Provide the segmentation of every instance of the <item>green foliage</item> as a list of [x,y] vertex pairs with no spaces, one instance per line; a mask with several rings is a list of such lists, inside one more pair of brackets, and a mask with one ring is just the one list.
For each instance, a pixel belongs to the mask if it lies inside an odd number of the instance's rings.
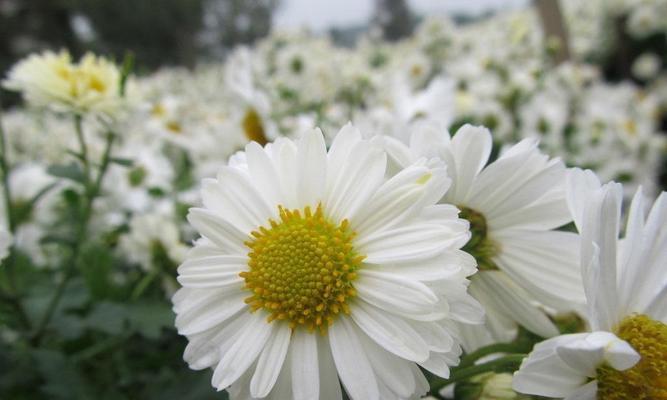
[[[118,236],[128,229],[127,225],[101,229],[91,210],[100,193],[97,181],[102,181],[108,163],[133,168],[132,160],[110,157],[105,161],[87,159],[85,152],[71,151],[71,163],[51,166],[47,171],[58,180],[58,184],[45,187],[30,199],[11,205],[12,218],[19,227],[32,221],[42,198],[48,193],[55,197],[53,222],[38,241],[41,251],[49,252],[46,257],[23,253],[14,247],[0,267],[0,398],[23,400],[39,398],[75,400],[97,398],[103,400],[156,399],[227,399],[226,392],[218,393],[210,388],[211,372],[190,371],[182,357],[187,340],[176,332],[169,298],[175,287],[176,265],[159,244],[154,247],[151,270],[129,264],[126,257],[118,251]],[[178,170],[176,180],[179,187],[190,187],[193,183],[191,162],[185,153],[174,148],[170,153]],[[172,196],[171,192],[161,192],[159,196]],[[180,205],[180,213],[184,213],[188,206]]]

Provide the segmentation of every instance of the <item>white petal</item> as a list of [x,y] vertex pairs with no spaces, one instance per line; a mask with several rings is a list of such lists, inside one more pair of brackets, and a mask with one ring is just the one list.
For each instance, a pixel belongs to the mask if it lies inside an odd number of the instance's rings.
[[353,324],[343,317],[338,319],[329,329],[329,337],[333,358],[340,378],[348,394],[352,400],[370,400],[379,399],[379,393],[377,381],[374,373],[361,342]]
[[188,310],[177,313],[175,324],[180,334],[187,335],[198,333],[211,328],[221,323],[247,307],[244,301],[248,294],[240,290],[235,291],[222,291],[218,294],[210,296],[203,297],[197,302],[196,306]]
[[[293,397],[291,371],[291,367],[286,367],[281,369],[276,383],[273,389],[270,394],[266,398],[266,400],[275,400],[292,399]],[[249,398],[246,400],[255,400],[255,398]],[[286,360],[286,364],[292,361],[290,360]]]
[[387,135],[381,135],[381,145],[388,155],[391,164],[395,164],[400,169],[406,168],[412,164],[418,154],[414,154],[412,150],[404,143],[397,139]]
[[597,400],[597,389],[598,387],[596,379],[590,382],[579,388],[563,399],[564,400]]
[[582,170],[578,168],[573,168],[568,171],[566,178],[567,184],[567,201],[570,212],[579,232],[581,232],[584,215],[584,210],[587,199],[591,192],[595,191],[601,187],[601,184],[595,173],[589,170]]
[[[641,357],[639,353],[634,349],[632,348],[630,344],[623,340],[614,336],[614,337],[605,343],[605,360],[614,368],[621,371],[631,368],[639,362]],[[595,334],[594,332],[591,336]]]
[[246,154],[248,165],[248,170],[251,176],[255,188],[261,193],[265,203],[274,205],[283,204],[283,194],[277,172],[277,168],[263,148],[255,142],[250,142],[246,147]]
[[489,221],[515,210],[524,208],[538,200],[546,193],[553,189],[555,185],[563,185],[565,177],[565,166],[557,159],[549,160],[535,148],[509,157],[502,157],[486,167],[479,175],[467,200],[464,204],[476,210],[482,211]]
[[247,249],[243,243],[249,238],[248,235],[242,232],[229,222],[225,220],[208,210],[199,208],[191,208],[188,215],[188,220],[202,236],[210,240],[222,249],[229,254],[247,254]]
[[366,141],[362,141],[355,144],[341,164],[335,164],[330,157],[327,180],[327,192],[324,203],[325,209],[330,217],[336,220],[348,219],[354,220],[356,215],[383,182],[386,166],[386,154]]
[[639,188],[632,204],[631,212],[628,218],[628,227],[625,239],[622,244],[624,257],[621,267],[619,298],[619,304],[622,308],[621,314],[644,313],[660,320],[667,320],[667,307],[660,308],[655,306],[667,301],[664,296],[667,291],[667,276],[664,272],[664,261],[667,257],[667,192],[662,192],[653,205],[645,223],[643,219],[643,207],[644,199]]
[[204,180],[202,187],[202,198],[205,207],[214,211],[232,222],[242,231],[249,231],[265,223],[275,213],[274,206],[267,203],[260,193],[251,183],[249,174],[236,168],[223,166],[218,173],[217,180]]
[[380,347],[369,338],[361,336],[361,339],[368,358],[377,377],[380,381],[401,398],[410,398],[415,392],[416,383],[410,367],[411,363],[396,356],[386,351]]
[[357,301],[351,308],[351,317],[357,324],[371,339],[388,351],[393,353],[402,358],[417,362],[423,361],[427,359],[429,354],[429,350],[427,344],[415,330],[404,320],[400,317],[394,316],[378,309],[362,301]]
[[500,245],[502,249],[497,258],[498,267],[542,303],[556,309],[567,311],[584,308],[585,300],[580,263],[580,245],[579,236],[573,233],[557,231],[539,231],[512,229],[494,233],[494,238]]
[[320,400],[339,400],[343,398],[342,389],[340,384],[336,367],[332,354],[332,348],[330,342],[327,337],[325,337],[317,340],[318,350],[319,379],[320,385]]
[[522,325],[527,329],[544,337],[549,337],[557,335],[558,331],[554,324],[547,318],[543,312],[534,306],[528,296],[512,281],[501,271],[484,271],[472,277],[472,285],[478,287],[474,290],[483,291],[489,293],[491,297],[497,299],[496,307],[500,310],[507,316],[513,319]]
[[298,198],[299,192],[297,188],[298,182],[298,172],[300,169],[297,158],[297,146],[291,140],[285,139],[279,142],[274,142],[275,146],[272,148],[271,157],[276,170],[276,175],[279,181],[281,199],[279,204],[289,209],[302,208],[304,205],[300,203]]
[[411,322],[415,329],[428,346],[430,351],[441,352],[446,352],[451,351],[454,346],[454,339],[444,326],[440,323],[434,322],[411,321]]
[[560,359],[573,369],[588,377],[594,377],[597,368],[602,362],[604,358],[604,348],[588,341],[586,336],[579,340],[564,344],[555,349]]
[[648,304],[645,308],[645,314],[651,316],[655,320],[667,323],[667,282],[666,282],[653,298]]
[[252,323],[253,316],[249,313],[242,312],[229,319],[223,327],[215,327],[206,331],[188,336],[189,342],[184,351],[184,359],[192,369],[200,369],[207,368],[212,366],[220,361],[221,349],[223,347],[228,348],[229,344],[245,333],[245,329]]
[[387,264],[380,265],[368,264],[365,268],[372,270],[378,269],[378,271],[405,276],[409,280],[415,280],[425,282],[429,282],[450,279],[458,279],[469,275],[461,264],[461,258],[455,253],[451,251],[447,251],[425,260],[421,260],[417,262],[411,262]]
[[531,204],[502,213],[487,221],[491,230],[498,230],[508,228],[516,228],[540,230],[548,230],[560,227],[572,221],[572,218],[565,199],[565,192],[562,187],[556,186]]
[[200,288],[221,287],[239,285],[243,280],[238,273],[247,269],[247,257],[243,256],[211,256],[213,257],[196,258],[192,258],[185,261],[178,269],[179,275],[177,279],[180,284],[186,287],[196,287]]
[[[619,225],[622,190],[621,185],[614,183],[608,183],[589,197],[585,207],[583,225],[581,235],[582,246],[581,253],[581,265],[586,267],[583,272],[584,284],[588,301],[595,315],[590,317],[592,329],[609,331],[619,322],[617,290],[617,240]],[[596,261],[595,254],[599,254]],[[590,278],[596,278],[592,282]]]
[[449,173],[455,177],[454,184],[446,197],[461,201],[466,199],[472,187],[474,180],[487,162],[489,157],[492,145],[492,140],[490,132],[486,128],[467,125],[463,125],[456,133],[453,137],[450,144],[450,152],[452,159],[447,161]]
[[215,387],[220,390],[226,388],[239,378],[250,366],[257,358],[263,349],[273,330],[276,325],[267,323],[264,316],[258,312],[251,320],[251,323],[244,329],[244,333],[240,339],[233,342],[226,351],[223,351],[223,356],[215,370],[212,379]]
[[287,324],[282,324],[275,327],[264,348],[259,358],[255,372],[250,383],[250,392],[253,397],[266,397],[273,387],[283,366],[283,363],[287,354],[290,342],[291,330]]
[[360,251],[367,256],[364,262],[372,264],[395,263],[410,261],[417,261],[433,257],[447,248],[452,247],[464,237],[456,232],[459,228],[455,226],[449,227],[436,224],[422,223],[414,223],[410,225],[379,232],[359,239],[357,245]]
[[297,157],[298,173],[297,193],[299,194],[299,204],[306,205],[316,206],[318,202],[323,200],[326,183],[327,171],[327,161],[326,148],[322,132],[318,129],[305,132],[298,144],[298,153]]
[[533,350],[522,363],[520,369],[513,375],[513,389],[519,393],[559,398],[566,397],[586,383],[588,379],[586,375],[573,369],[562,361],[556,352],[557,347],[565,343],[579,340],[587,334],[557,336],[536,345]]
[[426,361],[418,363],[419,365],[434,374],[445,379],[449,378],[450,374],[450,360],[445,353],[431,352],[429,357]]
[[434,309],[439,299],[429,287],[420,282],[408,280],[400,275],[396,275],[363,269],[359,271],[359,276],[354,285],[360,298],[382,309],[389,311],[394,311],[407,314],[419,314],[417,315],[429,314],[437,310]]
[[473,296],[467,295],[461,295],[453,298],[448,298],[447,301],[449,304],[449,318],[456,321],[468,324],[481,324],[484,322],[485,312],[483,307]]
[[[294,396],[294,400],[306,400],[319,398],[320,384],[320,373],[318,365],[318,346],[316,334],[306,332],[302,329],[298,329],[294,331],[291,344],[292,376],[292,383]],[[336,376],[336,384],[338,385]]]
[[386,229],[395,226],[411,214],[413,206],[424,192],[426,186],[417,182],[422,177],[431,172],[426,167],[413,165],[401,171],[385,182],[362,209],[357,214],[353,227],[361,236],[382,229]]

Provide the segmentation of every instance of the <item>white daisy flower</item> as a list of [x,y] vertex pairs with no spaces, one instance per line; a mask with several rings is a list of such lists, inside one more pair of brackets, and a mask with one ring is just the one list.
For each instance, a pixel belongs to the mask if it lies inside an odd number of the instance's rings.
[[462,210],[461,217],[470,221],[472,236],[464,249],[476,258],[480,271],[471,278],[470,293],[485,307],[487,318],[485,326],[461,326],[467,352],[496,341],[511,341],[517,333],[517,323],[546,338],[559,334],[557,328],[545,314],[541,305],[563,311],[575,309],[585,303],[578,264],[578,238],[576,234],[553,230],[571,221],[565,199],[564,185],[566,168],[559,159],[550,159],[538,150],[536,140],[524,140],[508,149],[495,161],[487,165],[492,150],[492,136],[486,128],[465,125],[451,138],[440,130],[425,126],[413,133],[408,147],[393,138],[386,138],[385,145],[398,165],[403,167],[418,157],[438,157],[446,162],[452,185],[440,202],[456,205]]
[[166,256],[175,264],[183,261],[189,248],[181,242],[178,227],[171,217],[162,212],[152,212],[144,214],[139,214],[132,217],[129,223],[130,231],[119,239],[119,249],[131,262],[135,263],[148,272],[155,268],[155,255]]
[[622,189],[620,184],[612,183],[601,186],[596,176],[590,171],[574,170],[570,176],[568,202],[582,237],[581,263],[588,308],[588,318],[592,332],[559,336],[538,344],[514,375],[513,388],[522,393],[575,400],[598,399],[667,399],[667,276],[664,269],[664,261],[667,257],[667,196],[664,191],[655,202],[649,214],[645,217],[645,198],[639,189],[631,204],[624,240],[618,241],[618,235],[621,215]]
[[179,269],[179,282],[184,286],[173,298],[177,329],[190,340],[183,356],[192,369],[214,368],[212,383],[218,390],[227,388],[233,399],[267,398],[278,399],[342,399],[340,380],[351,399],[411,399],[427,393],[428,384],[417,365],[446,378],[449,374],[449,366],[457,363],[461,349],[449,330],[451,321],[481,323],[484,311],[467,292],[467,276],[475,272],[474,260],[458,249],[469,239],[468,223],[458,218],[458,210],[454,206],[434,204],[450,186],[444,167],[428,168],[424,161],[409,166],[390,179],[385,178],[386,154],[349,124],[338,133],[328,153],[320,130],[308,131],[297,143],[284,138],[264,147],[252,142],[220,170],[217,179],[204,180],[202,193],[204,208],[192,209],[188,218],[202,236]]

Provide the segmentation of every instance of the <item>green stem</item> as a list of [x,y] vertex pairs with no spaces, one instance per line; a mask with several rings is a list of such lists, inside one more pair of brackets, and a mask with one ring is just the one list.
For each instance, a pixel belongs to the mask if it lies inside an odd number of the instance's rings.
[[[12,197],[9,182],[11,167],[8,158],[6,136],[2,121],[2,116],[0,112],[0,171],[2,182],[2,186],[7,225],[10,232],[14,237],[16,229],[16,223],[14,218]],[[7,275],[8,288],[9,293],[2,295],[3,300],[9,303],[16,311],[21,323],[26,329],[30,329],[31,325],[18,293],[14,271],[15,255],[14,251],[10,248],[10,252],[3,269]]]
[[521,353],[529,351],[531,347],[516,343],[497,343],[483,347],[462,357],[461,363],[456,367],[460,369],[474,364],[478,360],[486,356],[498,353]]
[[88,186],[90,181],[90,164],[88,158],[88,150],[83,129],[82,122],[82,116],[79,114],[74,114],[74,122],[76,135],[79,143],[81,160],[83,164],[85,183],[86,186]]
[[[110,164],[112,149],[115,137],[114,133],[110,131],[107,134],[106,144],[102,160],[96,178],[92,186],[89,178],[85,182],[85,202],[83,211],[73,246],[71,255],[65,267],[65,273],[45,311],[32,337],[33,344],[38,345],[61,299],[65,289],[70,280],[73,276],[78,262],[79,256],[82,246],[87,236],[88,224],[92,214],[93,205],[94,201],[100,192],[104,177]],[[87,177],[90,176],[87,155],[87,151],[85,148],[85,140],[80,140],[82,158]],[[81,121],[77,117],[74,121]],[[77,131],[83,131],[77,128]]]
[[131,333],[126,333],[119,336],[113,336],[88,348],[77,353],[72,356],[72,360],[75,362],[81,362],[96,356],[109,350],[121,344],[131,336]]
[[136,301],[144,292],[155,279],[157,277],[161,274],[159,270],[154,270],[148,274],[143,277],[133,289],[130,297],[130,301]]
[[0,115],[0,168],[2,175],[2,182],[6,216],[9,229],[12,234],[15,232],[15,223],[13,218],[12,209],[11,191],[9,184],[10,168],[7,153],[6,137],[2,122],[1,113]]
[[469,366],[461,368],[452,368],[450,378],[447,379],[439,378],[434,379],[431,383],[431,393],[437,393],[444,387],[450,384],[466,380],[478,375],[489,372],[500,372],[517,367],[522,361],[525,358],[526,354],[513,354],[501,358],[490,361],[486,363]]

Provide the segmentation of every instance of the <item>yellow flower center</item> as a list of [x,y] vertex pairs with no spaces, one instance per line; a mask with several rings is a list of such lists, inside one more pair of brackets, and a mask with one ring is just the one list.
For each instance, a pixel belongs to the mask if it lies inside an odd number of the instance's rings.
[[105,81],[98,76],[92,74],[89,78],[88,85],[92,90],[101,93],[105,92],[107,89],[107,85]]
[[324,214],[320,204],[313,213],[309,206],[302,211],[288,210],[279,205],[279,221],[269,219],[268,224],[251,233],[252,238],[245,243],[250,248],[248,270],[239,274],[245,281],[245,288],[252,293],[245,301],[250,305],[252,312],[262,308],[269,313],[268,321],[287,320],[292,329],[302,326],[312,332],[317,328],[323,335],[339,313],[349,313],[348,300],[357,294],[352,284],[365,256],[356,253],[352,242],[355,236],[346,219],[337,225],[328,220]]
[[479,270],[497,270],[498,268],[493,259],[499,253],[499,248],[497,244],[489,238],[487,223],[484,215],[477,211],[463,206],[459,206],[460,212],[459,217],[466,220],[470,223],[471,238],[462,249],[472,255],[477,261]]
[[260,116],[254,108],[250,108],[243,117],[242,122],[242,126],[245,134],[248,140],[257,142],[261,145],[265,145],[267,142],[267,140]]
[[640,354],[641,360],[633,367],[624,371],[618,371],[608,365],[601,366],[597,371],[598,390],[597,399],[602,400],[620,400],[624,399],[643,400],[667,400],[667,325],[661,322],[653,320],[645,315],[635,315],[627,318],[622,321],[617,331],[617,336],[626,341]]

